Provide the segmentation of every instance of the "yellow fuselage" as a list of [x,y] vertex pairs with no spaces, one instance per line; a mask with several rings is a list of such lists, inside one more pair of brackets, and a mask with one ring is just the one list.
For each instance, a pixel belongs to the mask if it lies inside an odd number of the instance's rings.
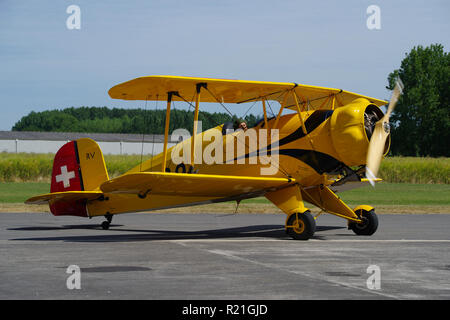
[[[329,177],[338,175],[344,166],[353,166],[364,165],[369,141],[364,128],[364,112],[368,106],[378,108],[365,99],[360,98],[347,105],[331,110],[318,110],[284,115],[278,119],[269,119],[266,125],[264,121],[246,131],[240,130],[227,134],[222,134],[222,125],[197,134],[193,153],[186,155],[186,151],[192,150],[192,137],[167,150],[165,169],[162,165],[165,154],[159,154],[137,166],[126,173],[153,171],[180,172],[221,175],[246,176],[263,176],[262,169],[270,169],[270,177],[292,177],[302,187],[331,184],[334,180]],[[109,212],[114,213],[149,210],[230,200],[225,198],[189,197],[151,195],[141,200],[136,195],[122,194],[112,194],[108,202]],[[90,216],[106,214],[104,204],[94,202],[87,205]],[[205,163],[208,154],[214,157],[214,163]],[[186,161],[174,161],[173,154]],[[269,137],[274,130],[278,130],[278,136]],[[220,147],[222,151],[221,157],[215,157],[219,151]],[[243,148],[239,154],[238,147],[239,142]],[[266,142],[262,138],[264,133],[267,137]],[[266,157],[260,155],[264,152],[268,153]],[[194,159],[194,166],[190,165]],[[300,124],[305,123],[305,128]]]

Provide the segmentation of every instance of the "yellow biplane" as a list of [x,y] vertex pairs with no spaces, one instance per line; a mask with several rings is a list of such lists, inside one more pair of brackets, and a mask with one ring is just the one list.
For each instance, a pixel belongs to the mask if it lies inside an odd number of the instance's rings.
[[[87,217],[104,216],[103,229],[108,229],[114,214],[232,201],[264,196],[287,215],[285,223],[286,232],[294,239],[306,240],[312,237],[316,229],[315,218],[303,203],[308,202],[326,212],[348,220],[348,227],[359,235],[371,235],[377,230],[378,222],[373,206],[363,205],[351,209],[337,196],[337,192],[380,181],[376,176],[381,159],[389,150],[389,117],[401,92],[401,82],[396,85],[385,116],[380,108],[388,102],[342,90],[291,83],[249,81],[169,76],[145,76],[117,85],[108,91],[111,98],[129,100],[162,101],[167,102],[163,152],[143,162],[119,177],[109,179],[101,150],[93,140],[85,138],[69,142],[58,151],[54,160],[50,193],[33,197],[27,200],[28,204],[48,203],[53,215],[71,215]],[[264,118],[252,128],[238,128],[231,123],[226,123],[202,132],[198,132],[199,107],[202,102],[225,104],[261,103]],[[189,102],[194,109],[193,135],[168,149],[171,105],[175,101]],[[274,100],[280,104],[280,111],[270,117],[267,108]]]

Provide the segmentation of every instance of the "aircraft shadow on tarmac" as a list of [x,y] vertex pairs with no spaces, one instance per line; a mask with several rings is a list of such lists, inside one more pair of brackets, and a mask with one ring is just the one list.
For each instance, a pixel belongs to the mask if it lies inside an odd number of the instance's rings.
[[[184,240],[207,239],[247,238],[268,238],[284,240],[291,239],[285,232],[284,226],[280,225],[256,225],[230,228],[192,231],[158,230],[126,229],[118,228],[122,225],[114,225],[107,231],[102,230],[102,234],[81,235],[77,236],[69,235],[65,236],[49,237],[17,238],[9,240],[24,241],[55,241],[78,242],[125,242],[142,241],[165,240]],[[58,227],[30,227],[12,228],[7,230],[22,231],[52,231],[78,229],[90,230],[99,229],[98,223],[95,225],[69,225]],[[323,239],[319,232],[338,229],[343,229],[346,227],[338,226],[317,226],[313,239]],[[121,232],[121,234],[113,234],[117,232]],[[110,233],[105,235],[104,232]]]

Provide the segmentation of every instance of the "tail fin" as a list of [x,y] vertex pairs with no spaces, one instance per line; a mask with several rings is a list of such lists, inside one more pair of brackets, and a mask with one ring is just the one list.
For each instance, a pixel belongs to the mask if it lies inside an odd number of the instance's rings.
[[[50,192],[85,191],[91,191],[98,190],[101,184],[109,179],[102,152],[96,142],[88,138],[83,138],[75,141],[68,142],[59,149],[54,159]],[[55,215],[65,215],[88,216],[86,208],[86,200],[80,200],[64,201],[62,198],[61,201],[54,201],[50,202],[50,210]]]

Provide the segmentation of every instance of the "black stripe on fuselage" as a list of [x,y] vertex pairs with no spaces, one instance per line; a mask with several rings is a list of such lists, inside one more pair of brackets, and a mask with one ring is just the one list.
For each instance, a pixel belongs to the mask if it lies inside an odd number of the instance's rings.
[[[332,115],[333,110],[316,110],[308,117],[305,123],[306,132],[309,133],[313,131]],[[284,145],[302,138],[306,136],[303,131],[301,126],[294,131],[294,132],[283,138],[278,141],[278,148]],[[240,157],[236,157],[233,161],[235,161],[244,157],[247,159],[254,156],[258,156],[262,151],[266,151],[269,156],[273,145],[273,143],[268,146],[257,150],[257,151],[252,152]]]
[[[305,122],[305,128],[307,133],[310,133],[323,123],[327,119],[333,114],[333,110],[316,110],[309,116]],[[306,136],[303,131],[301,125],[298,129],[286,137],[279,140],[278,144],[281,148],[281,146],[299,139]],[[267,149],[271,149],[271,144]]]
[[279,155],[284,155],[292,157],[298,159],[312,168],[318,173],[320,174],[333,172],[340,167],[341,167],[341,163],[336,159],[332,157],[327,154],[320,152],[311,150],[297,149],[279,149]]

